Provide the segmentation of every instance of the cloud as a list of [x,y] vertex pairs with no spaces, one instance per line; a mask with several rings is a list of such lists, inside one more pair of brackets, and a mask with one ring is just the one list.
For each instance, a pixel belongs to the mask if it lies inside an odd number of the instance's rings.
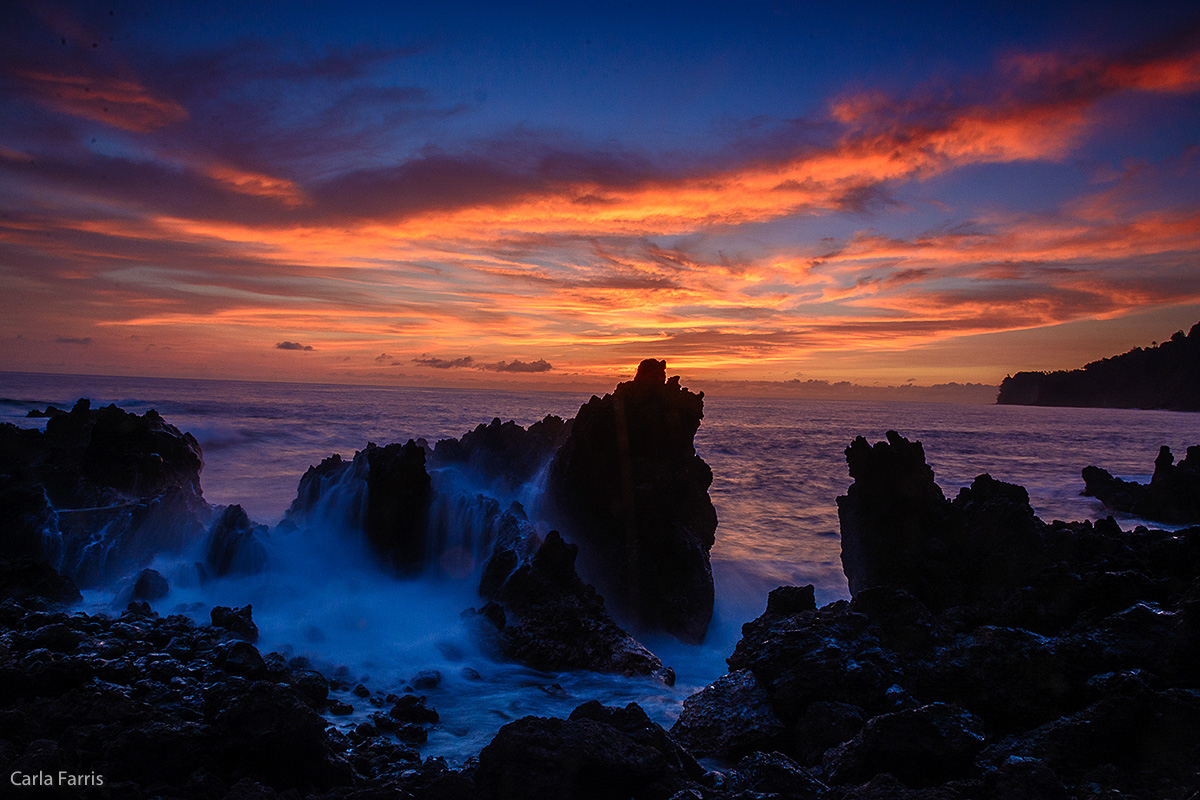
[[310,345],[305,345],[298,342],[290,341],[282,341],[275,345],[275,349],[295,351],[313,351],[314,347]]
[[144,86],[134,80],[88,74],[57,73],[33,70],[21,70],[14,75],[32,99],[57,111],[110,125],[127,131],[144,133],[187,120],[188,114],[184,107],[170,100],[155,96]]
[[[466,368],[485,371],[512,373],[537,373],[550,371],[554,368],[550,363],[543,359],[531,362],[527,362],[515,359],[510,361],[503,360],[495,362],[481,362],[470,356],[447,359],[425,355],[412,359],[412,362],[422,366],[438,369]],[[393,362],[394,366],[400,362]]]
[[493,364],[481,364],[476,368],[490,371],[516,373],[537,373],[550,371],[553,369],[552,365],[543,359],[532,362],[524,362],[519,360],[507,361],[500,361]]
[[417,358],[412,359],[412,362],[419,365],[436,369],[468,368],[476,366],[474,360],[471,356],[467,356],[451,359],[445,359],[428,356],[422,356]]
[[373,361],[383,363],[381,362],[391,361],[394,357],[386,353],[381,353],[380,355],[375,357]]
[[54,341],[59,344],[82,345],[90,345],[93,341],[92,337],[71,337],[57,336]]

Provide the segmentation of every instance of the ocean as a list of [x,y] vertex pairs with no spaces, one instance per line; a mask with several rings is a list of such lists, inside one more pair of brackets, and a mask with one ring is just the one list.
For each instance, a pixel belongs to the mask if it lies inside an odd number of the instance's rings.
[[[890,429],[922,442],[940,485],[950,498],[980,473],[1025,486],[1042,519],[1098,519],[1109,514],[1097,501],[1081,496],[1081,468],[1094,463],[1125,479],[1148,480],[1160,444],[1181,456],[1187,445],[1200,443],[1200,414],[1157,411],[746,398],[705,395],[705,415],[695,446],[715,474],[710,492],[720,520],[712,555],[717,602],[709,637],[697,647],[655,637],[643,641],[679,674],[674,688],[657,681],[578,673],[545,673],[493,660],[476,646],[458,619],[462,609],[480,605],[473,580],[431,575],[401,581],[354,560],[338,538],[272,533],[268,544],[272,567],[262,575],[198,586],[182,578],[188,565],[169,555],[154,563],[174,586],[159,611],[180,611],[205,622],[210,606],[253,604],[262,650],[309,657],[324,670],[375,690],[400,691],[422,670],[438,670],[442,682],[424,693],[443,718],[425,747],[426,755],[442,755],[455,764],[476,753],[505,722],[529,714],[558,716],[593,698],[610,705],[637,702],[668,727],[685,697],[722,674],[743,623],[763,612],[767,591],[782,584],[814,584],[820,604],[848,596],[840,562],[836,498],[850,483],[842,451],[859,434],[877,442]],[[51,404],[68,409],[79,396],[141,414],[154,407],[173,425],[196,436],[205,454],[201,480],[208,503],[242,505],[254,520],[273,526],[281,519],[305,470],[333,452],[348,458],[367,444],[456,437],[494,417],[527,425],[551,413],[570,418],[589,396],[569,393],[356,386],[0,373],[0,420],[27,427],[45,425],[25,413]],[[120,585],[84,593],[91,610],[111,610]],[[346,693],[356,713],[331,720],[340,727],[351,726],[375,709]],[[1126,530],[1144,522],[1118,513],[1117,520]],[[704,390],[683,376],[685,387]]]

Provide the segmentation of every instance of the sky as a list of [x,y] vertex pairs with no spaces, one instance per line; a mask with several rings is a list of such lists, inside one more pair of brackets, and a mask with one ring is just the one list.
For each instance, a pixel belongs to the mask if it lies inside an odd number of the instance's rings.
[[642,357],[666,358],[672,375],[724,381],[849,381],[862,384],[996,383],[1017,370],[1067,368],[1165,338],[1200,321],[1200,10],[1195,3],[607,3],[569,9],[568,4],[254,3],[242,2],[4,3],[0,16],[0,370],[417,385],[571,387],[627,376]]

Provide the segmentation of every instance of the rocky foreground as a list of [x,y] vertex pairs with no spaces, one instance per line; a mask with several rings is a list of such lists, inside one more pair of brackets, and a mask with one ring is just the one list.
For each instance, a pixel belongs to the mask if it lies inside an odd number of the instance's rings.
[[[564,719],[526,717],[506,724],[480,753],[458,770],[420,755],[420,744],[439,717],[417,692],[437,676],[415,676],[412,694],[381,695],[303,660],[259,651],[252,609],[213,608],[209,625],[155,613],[146,601],[167,590],[153,573],[140,573],[120,616],[75,612],[80,595],[72,581],[37,559],[15,556],[0,565],[0,762],[16,796],[57,787],[62,796],[129,798],[564,798],[894,800],[1116,800],[1200,799],[1200,529],[1122,532],[1115,522],[1046,523],[1035,517],[1024,488],[981,475],[951,501],[937,485],[920,444],[893,433],[876,445],[859,438],[845,451],[853,483],[838,503],[850,599],[816,608],[812,586],[776,588],[729,657],[729,673],[690,698],[668,732],[634,704],[618,709],[587,701]],[[579,548],[556,534],[530,539],[522,508],[495,509],[492,549],[480,581],[481,607],[469,613],[503,656],[549,669],[582,668],[629,674],[670,673],[607,615],[603,598],[574,569]],[[415,444],[363,450],[353,462],[330,461],[305,475],[292,516],[297,526],[321,498],[356,475],[401,487],[365,526],[388,535],[371,540],[399,571],[412,554],[402,533],[426,490],[425,450]],[[496,423],[441,449],[440,459],[523,470],[573,435],[569,423],[548,421],[535,435]],[[652,369],[596,407],[591,424],[607,425],[648,395],[678,410],[676,443],[694,434],[694,400]],[[214,574],[229,552],[243,565],[258,534],[236,506],[201,531]],[[658,513],[645,529],[707,554],[709,520]],[[78,408],[56,426],[123,425],[180,438],[156,417],[130,424],[112,412]],[[637,474],[649,481],[695,456],[684,447],[654,449]],[[58,479],[47,460],[17,474],[18,499]],[[328,722],[347,713],[346,692],[375,711],[347,734]],[[112,507],[161,485],[90,487]],[[32,517],[42,534],[64,515],[34,503]],[[91,458],[129,461],[106,437]],[[529,450],[529,461],[501,457],[509,440]],[[685,492],[707,485],[705,471],[695,467]],[[196,473],[186,447],[179,452],[189,483]],[[158,460],[138,458],[139,469],[161,470]],[[649,500],[635,492],[625,513]]]

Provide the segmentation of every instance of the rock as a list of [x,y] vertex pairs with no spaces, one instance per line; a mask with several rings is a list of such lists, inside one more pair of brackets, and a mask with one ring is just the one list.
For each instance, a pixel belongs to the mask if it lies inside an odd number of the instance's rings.
[[252,618],[252,607],[249,605],[236,609],[220,606],[214,607],[210,613],[213,628],[219,628],[230,636],[252,643],[257,642],[259,631]]
[[268,674],[266,663],[257,649],[247,641],[234,641],[222,653],[218,661],[219,666],[231,674],[251,680],[263,680],[267,678]]
[[39,484],[10,475],[0,476],[0,560],[19,558],[29,559],[54,564],[61,558],[63,545],[56,512],[51,507],[46,497],[44,488]]
[[333,716],[348,716],[354,712],[354,708],[349,704],[339,700],[331,700],[328,704],[327,709],[328,713]]
[[[0,496],[14,505],[1,513],[7,531],[0,539],[0,552],[20,552],[53,561],[82,586],[107,583],[129,568],[145,565],[156,552],[178,552],[199,537],[210,510],[203,500],[199,477],[203,459],[195,438],[169,425],[153,409],[141,417],[112,406],[93,410],[87,400],[80,400],[70,413],[51,416],[44,431],[19,429],[9,424],[0,425]],[[98,530],[104,532],[104,546],[98,548],[93,540]]]
[[314,707],[323,707],[328,697],[329,689],[328,680],[318,672],[310,669],[297,669],[290,677],[288,682]]
[[280,526],[285,530],[306,525],[310,520],[319,520],[321,524],[340,523],[349,529],[361,531],[381,559],[399,571],[414,571],[425,562],[429,505],[433,494],[431,478],[426,470],[426,451],[412,439],[403,445],[396,443],[383,447],[370,443],[349,462],[335,454],[308,470],[300,480],[297,495]]
[[614,623],[605,610],[604,601],[592,587],[584,583],[575,572],[576,546],[566,543],[556,531],[551,531],[532,558],[515,569],[496,591],[495,601],[475,612],[480,623],[477,629],[496,642],[507,657],[541,670],[583,669],[627,675],[647,675],[663,669],[661,661]]
[[1147,519],[1175,524],[1200,523],[1200,445],[1188,447],[1186,457],[1176,465],[1170,447],[1162,446],[1155,462],[1155,469],[1149,485],[1117,479],[1105,470],[1094,466],[1085,467],[1081,473],[1085,483],[1084,495],[1096,497],[1107,507]]
[[480,800],[496,798],[529,798],[568,797],[586,800],[668,798],[685,789],[700,789],[698,782],[704,773],[694,760],[634,703],[623,709],[604,708],[594,701],[577,708],[568,719],[525,717],[504,726],[480,754],[474,777]]
[[403,445],[392,444],[382,448],[370,445],[363,451],[369,466],[367,481],[368,501],[365,524],[368,541],[398,567],[409,569],[419,567],[425,560],[425,528],[427,511],[432,491],[430,478],[425,467],[425,451],[412,440]]
[[412,686],[419,690],[423,689],[427,690],[436,688],[441,683],[442,677],[441,673],[435,669],[421,670],[412,681]]
[[150,601],[159,600],[167,595],[170,587],[166,579],[155,570],[147,568],[141,571],[135,579],[132,590],[132,599]]
[[436,710],[428,707],[423,696],[408,694],[398,698],[388,713],[389,717],[402,723],[435,723],[439,721],[439,715]]
[[854,738],[825,754],[826,774],[830,783],[841,784],[862,781],[880,773],[890,773],[909,786],[918,787],[933,786],[954,778],[967,777],[973,773],[975,758],[985,743],[980,720],[959,708],[941,702],[872,718]]
[[20,558],[10,560],[0,561],[0,598],[22,598],[41,597],[56,603],[72,604],[82,600],[82,596],[73,582],[61,575],[52,567],[42,561],[30,558]]
[[503,422],[496,418],[488,425],[480,425],[458,439],[440,440],[434,448],[431,461],[433,467],[456,466],[482,479],[482,483],[494,485],[501,493],[510,494],[533,478],[566,437],[572,424],[554,415],[547,415],[544,419],[525,428],[511,421]]
[[326,736],[324,720],[293,693],[275,684],[261,681],[241,687],[230,686],[207,697],[204,708],[205,721],[212,728],[219,766],[233,775],[249,777],[273,786],[302,789],[323,788],[346,782],[350,777],[349,767],[334,755]]
[[718,519],[707,492],[712,480],[711,470],[695,452],[693,440],[703,414],[703,396],[681,388],[677,377],[665,380],[665,361],[643,360],[634,379],[618,385],[612,394],[592,399],[581,407],[568,436],[553,458],[548,475],[547,496],[562,527],[583,548],[583,574],[596,585],[619,617],[631,620],[637,628],[666,631],[685,641],[698,642],[704,637],[712,613],[713,587],[709,556]]
[[846,703],[818,701],[810,704],[795,724],[794,739],[794,749],[803,764],[819,764],[825,751],[851,739],[861,730],[865,722],[865,717],[861,708]]
[[949,506],[928,465],[921,442],[911,442],[893,431],[887,431],[887,441],[872,446],[862,437],[857,437],[845,452],[853,482],[846,495],[837,499],[842,536],[842,561],[852,597],[867,587],[884,586],[904,589],[920,599],[938,597],[945,592],[944,585],[955,568],[947,555],[953,548],[947,540],[950,534]]
[[776,752],[755,752],[740,760],[728,781],[727,788],[733,792],[751,792],[757,795],[776,795],[795,800],[815,800],[828,789],[824,784],[783,754]]
[[208,531],[204,563],[209,576],[218,578],[236,574],[253,574],[262,571],[267,562],[266,551],[262,541],[267,535],[267,526],[254,524],[240,505],[225,506]]
[[787,729],[771,708],[767,693],[750,670],[740,670],[728,674],[686,699],[677,721],[671,729],[671,735],[696,756],[721,758],[732,761],[755,750],[769,749],[779,743]]

